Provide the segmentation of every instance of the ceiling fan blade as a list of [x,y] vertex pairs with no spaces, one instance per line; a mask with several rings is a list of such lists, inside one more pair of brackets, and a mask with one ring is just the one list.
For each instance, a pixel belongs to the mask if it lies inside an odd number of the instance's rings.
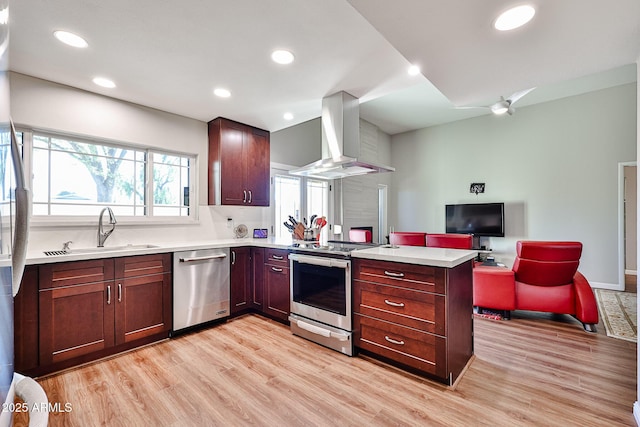
[[456,106],[453,108],[462,110],[465,109],[488,109],[491,107],[487,106]]
[[518,100],[526,95],[535,89],[535,87],[516,92],[507,98],[507,100],[511,105],[518,101]]

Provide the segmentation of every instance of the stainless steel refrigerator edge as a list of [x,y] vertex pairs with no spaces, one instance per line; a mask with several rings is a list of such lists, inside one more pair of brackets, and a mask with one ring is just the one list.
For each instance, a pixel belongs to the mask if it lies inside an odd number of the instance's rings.
[[173,330],[176,331],[190,327],[213,320],[229,316],[230,312],[230,271],[229,248],[221,248],[180,252],[174,253],[173,264],[174,281],[173,290]]
[[46,395],[37,382],[14,371],[14,315],[13,298],[18,294],[25,265],[31,206],[31,196],[26,184],[22,163],[21,153],[10,116],[10,103],[8,74],[9,20],[9,0],[0,0],[0,215],[0,395],[0,402],[4,405],[0,414],[0,427],[9,427],[12,423],[12,406],[15,394],[20,396],[31,410],[37,405],[38,413],[30,413],[30,425],[46,426],[48,422],[48,403]]

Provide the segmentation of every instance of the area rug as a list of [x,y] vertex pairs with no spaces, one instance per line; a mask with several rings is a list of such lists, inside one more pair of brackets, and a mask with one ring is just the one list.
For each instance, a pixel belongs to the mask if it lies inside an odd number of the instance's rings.
[[476,313],[474,313],[475,318],[476,317],[494,320],[502,320],[504,316],[500,313],[491,311],[484,309],[483,308],[480,312]]
[[622,292],[600,289],[595,289],[595,294],[603,324],[605,325],[607,336],[629,341],[637,342],[637,293]]

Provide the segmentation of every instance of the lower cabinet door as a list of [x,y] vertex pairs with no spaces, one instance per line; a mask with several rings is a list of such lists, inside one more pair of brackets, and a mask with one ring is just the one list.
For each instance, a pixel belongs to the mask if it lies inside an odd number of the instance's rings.
[[133,277],[116,280],[114,296],[116,309],[115,320],[116,344],[121,344],[162,333],[169,333],[172,326],[171,295],[171,274],[160,273],[146,276]]
[[236,314],[250,309],[252,295],[251,288],[251,248],[247,247],[231,248],[230,273],[230,294],[231,302],[230,306],[231,314]]
[[290,311],[290,296],[289,273],[289,269],[283,267],[265,264],[264,269],[264,282],[265,304],[263,310],[264,313],[269,314],[281,320],[287,321]]
[[39,321],[40,337],[40,365],[46,365],[59,362],[108,348],[114,345],[114,309],[116,301],[114,282],[100,282],[81,285],[48,289],[39,292],[40,315]]

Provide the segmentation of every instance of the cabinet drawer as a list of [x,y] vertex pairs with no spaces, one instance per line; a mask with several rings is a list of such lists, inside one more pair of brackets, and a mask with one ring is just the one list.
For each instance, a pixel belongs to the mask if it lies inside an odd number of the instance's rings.
[[289,267],[288,251],[283,249],[279,249],[267,248],[265,251],[265,263],[267,264],[278,265],[287,268]]
[[114,276],[114,264],[112,259],[98,259],[100,260],[80,261],[76,261],[52,264],[44,264],[39,267],[39,290],[93,283],[97,283],[112,280]]
[[402,364],[442,378],[447,378],[446,355],[446,338],[393,324],[358,314],[354,314],[355,338],[354,342],[356,346]]
[[354,281],[354,312],[432,333],[445,336],[445,297],[442,295],[359,281]]
[[115,259],[117,276],[119,278],[126,278],[143,276],[171,272],[171,267],[172,263],[171,254],[167,253],[163,254],[141,255],[128,257],[118,258]]
[[354,279],[386,284],[401,287],[442,294],[446,294],[446,272],[444,268],[373,260],[357,259],[354,262]]

